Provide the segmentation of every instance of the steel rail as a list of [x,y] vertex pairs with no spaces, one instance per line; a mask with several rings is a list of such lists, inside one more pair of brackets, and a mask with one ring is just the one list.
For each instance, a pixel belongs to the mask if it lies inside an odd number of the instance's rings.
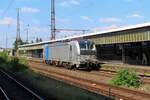
[[1,71],[0,72],[2,73],[14,82],[24,89],[28,92],[33,96],[33,100],[44,100],[44,99],[35,93],[25,86],[18,81],[14,78],[6,73],[7,72]]
[[3,87],[0,87],[0,91],[4,97],[5,99],[6,100],[10,100],[8,96],[7,96],[5,92],[2,88]]

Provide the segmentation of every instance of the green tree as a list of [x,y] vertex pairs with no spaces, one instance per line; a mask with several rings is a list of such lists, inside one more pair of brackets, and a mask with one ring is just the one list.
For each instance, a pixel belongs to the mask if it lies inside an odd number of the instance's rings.
[[21,39],[17,40],[17,38],[13,44],[14,46],[14,50],[18,51],[16,50],[18,50],[18,46],[21,45],[25,44]]
[[37,37],[36,39],[36,43],[39,42],[39,38]]
[[42,42],[42,38],[40,38],[39,42]]
[[34,43],[33,39],[32,41],[31,39],[31,43]]

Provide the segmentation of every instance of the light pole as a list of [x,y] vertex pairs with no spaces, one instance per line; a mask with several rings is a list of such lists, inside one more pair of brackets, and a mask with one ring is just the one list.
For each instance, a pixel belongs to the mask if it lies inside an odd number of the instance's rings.
[[[8,38],[7,36],[9,32],[10,24],[8,24],[8,31],[6,32],[6,52],[8,47],[7,46],[8,45]],[[7,32],[8,32],[8,33]]]
[[26,36],[27,34],[26,40],[27,45],[29,40],[29,38],[28,40],[29,30],[29,25],[28,23],[26,30]]

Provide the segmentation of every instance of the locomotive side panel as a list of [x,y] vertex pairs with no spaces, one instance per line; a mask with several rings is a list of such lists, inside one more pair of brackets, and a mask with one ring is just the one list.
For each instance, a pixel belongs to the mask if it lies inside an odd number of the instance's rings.
[[72,59],[71,58],[72,64],[80,64],[80,59],[78,59],[80,55],[79,51],[78,48],[79,50],[78,43],[79,42],[74,42],[70,44],[72,49],[72,55],[71,53]]
[[66,62],[70,62],[70,45],[68,44],[51,44],[49,47],[49,60],[56,61]]

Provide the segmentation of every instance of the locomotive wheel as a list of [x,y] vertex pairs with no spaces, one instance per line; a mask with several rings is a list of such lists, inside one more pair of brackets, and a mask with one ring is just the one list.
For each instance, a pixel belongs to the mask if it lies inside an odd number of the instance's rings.
[[50,62],[47,60],[45,60],[45,63],[48,64]]
[[72,69],[71,67],[72,70],[76,70],[76,65],[72,65]]
[[53,65],[53,63],[54,62],[50,61],[50,65]]
[[80,65],[78,64],[76,64],[75,67],[77,69],[79,69]]
[[73,70],[73,65],[70,64],[66,64],[64,67],[67,69],[71,70],[72,68]]

